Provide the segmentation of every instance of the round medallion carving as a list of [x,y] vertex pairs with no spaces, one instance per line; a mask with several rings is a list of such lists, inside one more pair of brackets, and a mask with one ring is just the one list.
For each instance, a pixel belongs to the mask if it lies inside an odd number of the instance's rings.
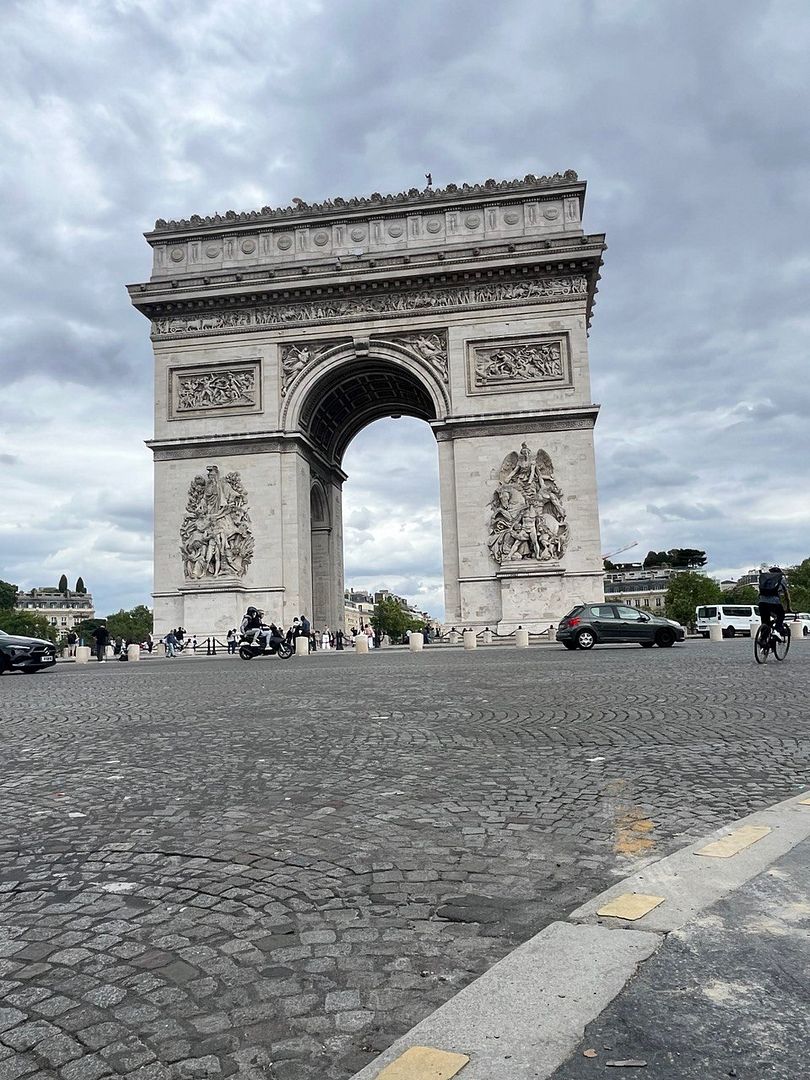
[[514,211],[509,211],[504,214],[504,220],[506,224],[513,225],[518,223],[520,219],[519,214]]
[[185,253],[184,249],[180,248],[173,248],[170,253],[170,258],[172,261],[177,263],[183,261],[185,257]]
[[435,234],[441,231],[442,225],[440,221],[435,219],[432,219],[427,222],[426,226],[426,230],[430,233]]
[[366,235],[365,230],[358,228],[354,228],[351,232],[351,239],[356,242],[359,242],[365,239]]
[[549,207],[543,211],[543,217],[546,219],[551,221],[555,220],[559,217],[560,211],[557,207]]
[[389,236],[393,238],[397,238],[402,236],[404,231],[402,226],[398,224],[394,224],[389,227],[388,232]]
[[242,252],[246,254],[252,254],[256,249],[256,243],[251,239],[247,239],[242,243],[241,248]]
[[475,229],[479,227],[481,223],[481,218],[477,215],[471,214],[473,215],[468,215],[465,219],[465,225],[470,229]]
[[219,256],[220,252],[220,248],[216,245],[212,245],[206,246],[205,253],[208,258],[215,258]]
[[292,247],[293,241],[292,237],[288,235],[282,235],[277,242],[277,246],[280,250],[285,251],[289,250]]
[[315,234],[313,238],[315,244],[320,247],[324,246],[328,243],[330,238],[328,233],[321,231]]

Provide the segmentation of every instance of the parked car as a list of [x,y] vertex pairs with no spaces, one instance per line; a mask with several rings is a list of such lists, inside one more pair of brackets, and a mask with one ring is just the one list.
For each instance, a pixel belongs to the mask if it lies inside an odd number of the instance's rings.
[[26,674],[46,670],[56,665],[56,648],[54,644],[45,640],[10,634],[0,630],[0,674],[9,671],[18,670]]
[[636,608],[619,604],[602,603],[576,606],[560,621],[555,638],[568,649],[590,649],[598,644],[637,643],[646,649],[657,645],[665,649],[685,639],[686,631],[680,624],[671,620],[651,615]]
[[[810,635],[810,613],[804,612],[788,613],[784,616],[787,624],[796,623],[800,625],[801,635],[805,637]],[[794,633],[793,627],[790,633]]]

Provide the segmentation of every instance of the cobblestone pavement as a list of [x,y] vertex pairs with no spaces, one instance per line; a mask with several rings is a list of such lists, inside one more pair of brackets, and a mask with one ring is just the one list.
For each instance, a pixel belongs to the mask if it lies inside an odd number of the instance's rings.
[[810,645],[795,649],[784,665],[756,668],[747,639],[715,645],[695,642],[667,651],[623,648],[573,654],[556,648],[389,652],[246,662],[225,658],[61,667],[45,676],[0,678],[0,1080],[53,1077],[75,1080],[124,1075],[136,1080],[212,1077],[341,1080],[521,941],[646,859],[793,793],[807,780]]

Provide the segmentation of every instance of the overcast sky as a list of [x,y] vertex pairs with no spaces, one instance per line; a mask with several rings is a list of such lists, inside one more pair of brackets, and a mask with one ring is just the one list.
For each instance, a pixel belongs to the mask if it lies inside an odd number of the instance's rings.
[[[805,0],[565,0],[227,0],[3,0],[0,46],[0,252],[0,480],[0,577],[27,586],[56,583],[61,572],[83,576],[102,613],[148,600],[151,587],[151,487],[152,363],[147,322],[130,308],[124,285],[149,277],[149,250],[141,235],[157,219],[413,187],[431,170],[436,186],[575,169],[588,183],[585,229],[606,232],[609,245],[589,343],[595,400],[602,404],[596,442],[604,552],[638,539],[638,552],[675,546],[707,548],[713,570],[723,574],[770,560],[789,564],[810,554],[808,473],[810,237],[810,7]],[[346,457],[347,580],[354,585],[388,586],[441,613],[441,561],[435,443],[427,426],[408,419],[380,422],[359,435]]]

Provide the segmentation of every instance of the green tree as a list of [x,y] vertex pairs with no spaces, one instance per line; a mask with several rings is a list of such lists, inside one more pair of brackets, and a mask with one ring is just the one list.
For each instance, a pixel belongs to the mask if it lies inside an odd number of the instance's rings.
[[810,558],[806,558],[798,565],[787,568],[786,574],[788,579],[791,596],[792,607],[796,611],[810,611]]
[[644,560],[642,565],[647,569],[657,567],[670,565],[671,561],[671,556],[669,552],[663,551],[658,552],[650,550]]
[[63,573],[59,580],[58,588],[59,592],[63,594],[67,594],[68,590],[68,581],[67,576]]
[[81,575],[77,580],[75,589],[76,593],[84,595],[87,591]]
[[684,625],[692,625],[695,620],[695,608],[700,605],[713,604],[722,601],[723,593],[718,583],[712,579],[700,574],[686,571],[671,577],[667,591],[665,601],[667,616]]
[[371,625],[382,634],[388,634],[391,640],[400,640],[406,631],[419,629],[423,626],[423,622],[414,618],[405,611],[394,598],[387,597],[375,605],[371,618]]
[[757,603],[758,593],[758,589],[751,585],[738,585],[728,592],[724,593],[724,601],[732,604],[753,605]]
[[112,638],[123,638],[129,642],[138,643],[142,642],[153,629],[153,619],[152,612],[144,605],[138,605],[129,611],[121,610],[107,617],[106,622],[107,628]]
[[58,637],[57,628],[51,624],[45,616],[28,611],[0,609],[0,629],[12,634],[43,639],[56,642]]
[[18,590],[17,586],[6,581],[0,580],[0,611],[11,610],[15,607],[16,599]]
[[673,548],[668,553],[670,564],[673,568],[692,568],[705,566],[707,562],[707,555],[705,551],[700,549],[691,549],[687,548],[683,549]]

